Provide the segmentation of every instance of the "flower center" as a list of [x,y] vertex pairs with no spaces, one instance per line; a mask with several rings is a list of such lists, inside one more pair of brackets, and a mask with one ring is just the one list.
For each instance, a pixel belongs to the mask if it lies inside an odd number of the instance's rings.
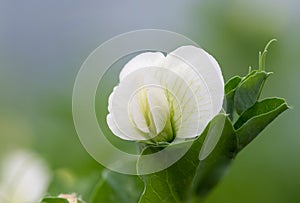
[[128,110],[128,115],[131,121],[132,125],[142,133],[145,137],[152,141],[157,142],[169,142],[173,140],[175,136],[175,132],[173,128],[173,106],[170,99],[166,89],[158,86],[145,86],[136,91],[129,103]]

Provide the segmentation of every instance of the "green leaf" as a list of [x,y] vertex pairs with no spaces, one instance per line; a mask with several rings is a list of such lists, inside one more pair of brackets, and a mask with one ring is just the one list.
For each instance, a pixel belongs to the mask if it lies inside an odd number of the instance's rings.
[[279,115],[283,112],[289,108],[285,100],[280,98],[268,98],[256,103],[250,108],[243,113],[234,125],[237,134],[239,138],[239,150],[240,150],[250,143],[261,131]]
[[[219,167],[221,165],[214,162],[223,161],[220,157],[224,156],[232,158],[237,145],[235,136],[227,133],[232,133],[233,126],[227,116],[223,114],[218,114],[206,128],[202,135],[193,141],[188,142],[193,142],[187,153],[177,162],[168,168],[156,173],[142,176],[145,183],[145,189],[139,203],[148,203],[152,202],[169,203],[174,203],[186,202],[191,198],[192,188],[204,183],[203,180],[194,182],[197,171],[202,173],[202,169],[198,168],[200,163],[199,154],[205,139],[206,146],[202,153],[208,156],[203,162],[204,163],[205,174],[213,176],[216,171],[212,170],[210,174],[208,167],[206,159],[212,161],[211,166]],[[149,147],[144,150],[142,154],[147,154],[159,151],[162,149],[158,148]],[[168,147],[179,148],[184,147],[186,143],[182,143]],[[214,155],[211,159],[210,153],[212,154],[225,153],[218,156]],[[142,167],[143,163],[138,161],[138,167]],[[163,162],[166,160],[157,160],[158,161]],[[227,134],[228,141],[225,140]],[[230,136],[234,136],[233,141]],[[167,155],[164,159],[168,159]],[[222,133],[223,129],[226,132]],[[226,147],[227,144],[231,146]],[[217,138],[221,135],[220,139]],[[228,151],[224,150],[228,148]]]
[[239,76],[235,76],[233,77],[226,83],[225,88],[225,94],[227,94],[231,92],[232,91],[234,91],[241,81],[243,79]]
[[98,183],[95,187],[91,197],[89,203],[97,203],[101,202],[110,203],[119,203],[138,202],[138,201],[143,189],[143,184],[138,176],[134,176],[121,174],[107,170],[104,170],[102,174],[101,178]]
[[194,181],[194,192],[198,195],[198,199],[203,199],[214,186],[219,182],[227,168],[236,154],[238,143],[235,131],[229,118],[225,115],[220,114],[210,123],[210,129],[207,135],[200,153],[200,163],[197,170],[197,174]]
[[240,114],[253,105],[254,105],[257,100],[258,100],[265,82],[268,77],[271,73],[268,73],[264,71],[260,71],[254,70],[248,75],[244,78],[237,88],[234,97],[234,105],[236,110],[238,114]]
[[242,79],[240,76],[235,76],[228,81],[225,86],[225,101],[223,105],[223,107],[225,110],[227,114],[229,114],[230,119],[233,120],[234,106],[234,97],[236,90],[237,87],[240,83]]
[[42,203],[69,203],[69,201],[63,198],[55,197],[46,197],[42,199],[41,202]]

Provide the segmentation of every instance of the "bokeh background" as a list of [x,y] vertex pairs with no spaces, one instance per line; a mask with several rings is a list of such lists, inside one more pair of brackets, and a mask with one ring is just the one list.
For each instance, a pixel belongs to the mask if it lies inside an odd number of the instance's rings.
[[226,80],[236,74],[243,75],[247,73],[249,65],[256,69],[258,62],[258,53],[270,39],[277,38],[278,42],[271,45],[267,58],[267,70],[275,73],[267,82],[262,96],[283,96],[293,108],[282,115],[243,151],[238,156],[222,181],[207,200],[208,203],[222,202],[239,203],[281,203],[285,202],[296,203],[300,202],[300,158],[299,111],[300,97],[300,84],[299,80],[300,72],[300,39],[300,2],[291,0],[240,1],[236,0],[186,1],[175,0],[169,1],[139,1],[135,0],[127,1],[118,0],[114,1],[72,0],[61,1],[57,0],[46,1],[30,0],[23,1],[11,0],[0,0],[0,161],[15,150],[22,149],[33,151],[45,161],[50,169],[52,178],[48,192],[52,194],[79,192],[86,198],[94,186],[91,180],[96,181],[103,167],[93,160],[81,145],[73,126],[71,102],[73,84],[78,70],[85,59],[101,43],[118,34],[132,30],[148,28],[165,29],[183,34],[196,42],[214,56],[221,66]]

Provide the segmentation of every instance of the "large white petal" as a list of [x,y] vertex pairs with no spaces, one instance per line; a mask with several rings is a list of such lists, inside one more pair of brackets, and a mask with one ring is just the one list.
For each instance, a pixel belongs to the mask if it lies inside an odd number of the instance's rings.
[[[178,62],[177,66],[184,66],[184,63],[194,70],[205,82],[210,94],[211,100],[213,107],[213,114],[215,115],[220,112],[223,103],[224,91],[224,80],[222,76],[221,70],[218,64],[214,58],[202,49],[192,46],[182,46],[170,53],[167,57],[167,61],[171,61],[173,60]],[[172,69],[176,71],[176,69],[168,64],[167,67]],[[188,68],[182,68],[185,70]],[[178,72],[182,72],[182,70]]]
[[[216,62],[212,60],[211,56],[201,49],[193,46],[185,46],[179,48],[167,55],[164,67],[176,73],[188,86],[184,88],[190,89],[197,100],[196,104],[189,99],[187,99],[182,105],[182,126],[180,130],[181,136],[186,138],[193,137],[201,134],[210,120],[221,110],[223,101],[224,90],[224,81],[219,67]],[[192,129],[187,121],[193,121],[193,119],[199,122],[199,126],[197,135],[192,135],[191,130],[193,131],[193,126]],[[176,84],[174,89],[178,89],[179,93],[183,89],[182,82]],[[187,95],[182,95],[181,97],[191,98],[191,96],[187,97]],[[198,114],[200,114],[200,118],[196,119]]]
[[193,89],[190,82],[191,80],[186,80],[185,81],[186,77],[181,77],[185,74],[177,74],[168,69],[168,74],[166,74],[164,80],[167,85],[167,88],[172,95],[171,98],[172,101],[171,106],[173,106],[172,110],[174,114],[173,122],[176,132],[176,136],[179,138],[187,138],[196,137],[199,133],[205,126],[201,120],[202,118],[207,117],[206,112],[203,111],[203,115],[200,116],[202,105],[201,108],[198,104],[198,101],[195,94],[194,95]]
[[128,74],[129,74],[141,68],[150,67],[162,67],[163,61],[165,58],[165,56],[160,52],[146,52],[141,54],[140,54],[131,59],[124,67],[121,71],[120,74],[119,78],[121,82]]
[[211,62],[213,65],[219,77],[223,82],[224,85],[224,81],[220,66],[219,65],[215,58],[211,55],[203,50],[204,52],[208,57],[211,61]]

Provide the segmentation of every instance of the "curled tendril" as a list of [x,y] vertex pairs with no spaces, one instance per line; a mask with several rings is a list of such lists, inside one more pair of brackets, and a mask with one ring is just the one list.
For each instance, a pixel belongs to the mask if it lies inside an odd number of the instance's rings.
[[273,39],[269,41],[265,47],[262,53],[260,50],[259,55],[259,69],[260,71],[264,71],[265,69],[266,56],[268,51],[268,47],[269,47],[271,43],[277,41],[277,39]]

